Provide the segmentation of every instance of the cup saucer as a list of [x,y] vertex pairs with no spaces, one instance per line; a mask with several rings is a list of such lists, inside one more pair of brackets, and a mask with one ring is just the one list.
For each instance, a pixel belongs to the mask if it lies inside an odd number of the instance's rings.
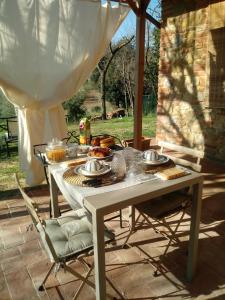
[[82,175],[89,177],[96,177],[104,175],[110,172],[111,171],[111,167],[108,165],[102,165],[101,169],[97,171],[92,172],[88,171],[85,169],[85,165],[83,164],[84,165],[80,165],[76,167],[75,166],[74,172],[75,174]]
[[142,163],[143,162],[144,164],[151,165],[159,165],[167,163],[169,161],[169,157],[163,155],[159,155],[159,156],[158,160],[155,160],[151,161],[153,160],[149,160],[143,159]]

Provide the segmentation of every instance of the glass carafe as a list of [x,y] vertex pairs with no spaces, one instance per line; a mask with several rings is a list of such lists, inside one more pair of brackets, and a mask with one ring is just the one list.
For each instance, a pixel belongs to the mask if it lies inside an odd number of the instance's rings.
[[67,146],[63,144],[64,143],[56,138],[53,138],[51,142],[49,142],[47,147],[46,148],[46,154],[49,161],[54,162],[59,162],[65,160]]

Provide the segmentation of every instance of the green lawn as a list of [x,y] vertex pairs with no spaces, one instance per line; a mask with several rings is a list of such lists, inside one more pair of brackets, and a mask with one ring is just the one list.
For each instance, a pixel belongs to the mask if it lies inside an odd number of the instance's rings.
[[[133,137],[133,117],[125,117],[122,119],[115,119],[103,121],[96,121],[91,123],[91,133],[94,135],[101,133],[106,133],[116,135],[121,139],[129,138]],[[12,174],[19,171],[19,175],[24,181],[24,175],[19,170],[18,156],[16,151],[14,151],[11,156],[11,158],[6,158],[5,153],[1,153],[0,162],[0,191],[5,191],[11,189],[15,188],[14,180]],[[149,115],[144,117],[143,118],[143,135],[150,137],[155,137],[156,119],[156,115]],[[69,124],[69,130],[75,130],[79,134],[79,127],[78,123],[74,124]],[[1,198],[1,192],[0,193],[0,200]]]
[[[118,136],[120,139],[131,138],[133,137],[133,118],[131,117],[125,117],[122,119],[118,119],[120,118],[103,121],[99,121],[93,122],[91,124],[91,131],[93,135],[96,135],[100,133],[107,133],[109,134]],[[155,135],[156,119],[155,115],[151,115],[143,117],[143,135],[151,137]],[[74,125],[68,128],[75,130],[78,129],[78,124],[76,124],[74,129]]]

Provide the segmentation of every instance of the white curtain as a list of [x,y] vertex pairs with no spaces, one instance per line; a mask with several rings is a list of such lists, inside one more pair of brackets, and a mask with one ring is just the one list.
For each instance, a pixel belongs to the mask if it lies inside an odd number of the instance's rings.
[[64,138],[67,130],[65,122],[64,112],[60,104],[76,93],[89,76],[104,53],[115,32],[128,13],[128,8],[120,5],[111,6],[108,1],[103,5],[100,1],[74,0],[0,0],[0,85],[8,99],[18,108],[19,132],[19,147],[21,168],[27,173],[27,184],[32,185],[39,183],[43,180],[43,174],[39,164],[32,155],[32,146],[49,140],[53,137]]

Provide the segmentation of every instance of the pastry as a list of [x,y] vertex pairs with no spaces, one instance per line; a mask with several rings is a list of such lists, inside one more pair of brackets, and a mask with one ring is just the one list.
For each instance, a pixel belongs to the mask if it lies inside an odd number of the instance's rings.
[[100,137],[96,137],[91,140],[91,145],[94,146],[100,146]]
[[114,145],[115,145],[115,141],[113,137],[110,137],[102,139],[100,141],[100,146],[103,148],[108,147]]
[[89,150],[88,155],[94,157],[103,158],[109,156],[111,153],[111,149],[106,147],[104,148],[100,147],[97,147],[93,148],[90,152]]

